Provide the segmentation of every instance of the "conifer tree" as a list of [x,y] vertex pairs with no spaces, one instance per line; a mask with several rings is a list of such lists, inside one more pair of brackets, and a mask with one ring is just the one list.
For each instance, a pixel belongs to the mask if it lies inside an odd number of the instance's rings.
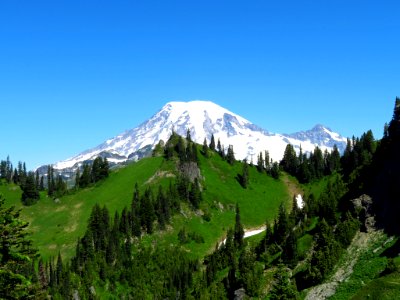
[[233,145],[229,145],[227,152],[227,156],[226,157],[229,164],[233,165],[234,161],[235,163],[235,158],[234,154]]
[[84,164],[83,169],[83,171],[79,181],[79,186],[83,188],[84,188],[90,185],[91,183],[91,169],[89,165],[88,164]]
[[141,200],[141,208],[142,212],[141,216],[141,220],[145,228],[147,233],[149,234],[153,233],[153,223],[155,219],[154,204],[153,206],[152,194],[150,189],[147,189],[144,194]]
[[63,271],[63,265],[61,256],[60,251],[57,258],[56,269],[56,277],[55,275],[56,280],[56,284],[59,285],[62,283],[63,277],[62,279]]
[[202,149],[202,152],[205,157],[208,157],[209,155],[209,149],[208,147],[206,138],[204,138]]
[[132,230],[132,234],[137,237],[141,237],[141,230],[140,209],[140,197],[138,184],[136,183],[135,185],[132,202],[131,203],[131,208],[132,222],[131,226]]
[[35,177],[35,182],[36,188],[39,192],[40,188],[40,177],[39,172],[40,171],[36,170]]
[[209,147],[211,151],[215,151],[216,147],[214,135],[212,134],[210,143]]
[[240,215],[240,211],[238,203],[236,205],[235,221],[234,236],[234,241],[235,245],[237,248],[241,248],[243,246],[244,242],[244,231],[243,226],[241,223]]
[[190,202],[196,210],[197,209],[199,208],[199,205],[202,199],[201,200],[201,195],[200,186],[197,178],[195,178],[194,182],[191,186],[188,197]]
[[217,151],[222,157],[223,155],[223,150],[221,144],[220,139],[218,139],[217,147]]
[[40,178],[39,191],[44,191],[45,190],[44,181],[44,176],[41,176]]
[[287,212],[285,207],[283,203],[281,203],[279,207],[277,222],[276,226],[274,226],[274,240],[275,240],[277,244],[281,244],[285,240],[290,228],[289,229],[290,226]]
[[269,295],[270,299],[274,300],[295,299],[297,298],[297,291],[294,285],[291,283],[288,270],[284,264],[279,264],[277,270],[274,274],[274,284],[272,289]]
[[0,284],[0,299],[23,299],[34,298],[39,293],[38,286],[33,283],[32,278],[33,274],[24,274],[23,270],[30,266],[35,256],[35,250],[31,247],[32,242],[27,237],[27,233],[25,230],[28,224],[20,219],[20,211],[15,211],[13,207],[4,208],[4,200],[0,195]]
[[79,189],[80,185],[80,178],[81,180],[80,176],[81,178],[80,172],[80,168],[78,167],[76,171],[75,180],[75,189]]
[[260,153],[257,157],[257,170],[260,172],[262,172],[264,168],[264,161],[263,156],[261,151]]
[[241,184],[243,188],[247,188],[249,183],[249,167],[247,163],[247,162],[246,158],[243,162],[242,167],[242,174],[240,176],[240,184]]
[[21,200],[24,205],[30,205],[34,204],[39,200],[40,196],[38,191],[36,188],[36,186],[33,172],[30,172],[27,177],[24,181],[25,181],[24,185],[22,186],[21,187],[23,191]]
[[190,129],[189,128],[187,129],[186,138],[187,142],[190,143],[192,142]]

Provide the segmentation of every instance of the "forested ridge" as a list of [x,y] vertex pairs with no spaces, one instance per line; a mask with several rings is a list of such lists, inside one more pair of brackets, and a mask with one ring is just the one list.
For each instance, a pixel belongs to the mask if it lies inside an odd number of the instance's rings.
[[[374,227],[390,234],[398,234],[397,212],[399,207],[400,131],[400,99],[396,98],[393,118],[384,128],[384,137],[375,141],[371,131],[349,140],[342,156],[336,147],[330,152],[317,148],[311,153],[296,152],[292,145],[288,145],[280,162],[272,162],[267,151],[258,155],[256,163],[236,160],[232,146],[226,147],[212,136],[210,143],[205,139],[203,145],[197,145],[191,140],[190,131],[184,138],[173,132],[169,140],[158,145],[152,155],[175,167],[174,173],[166,184],[158,182],[144,187],[132,181],[130,206],[111,212],[106,203],[93,205],[84,234],[78,238],[72,259],[66,259],[60,254],[44,261],[33,247],[26,230],[27,224],[21,220],[19,211],[4,205],[4,200],[0,200],[0,297],[7,299],[99,299],[103,298],[126,299],[240,299],[244,297],[274,299],[302,299],[306,294],[308,289],[329,279],[357,232],[365,229],[365,210],[354,205],[352,200],[364,194],[371,195],[376,222]],[[236,167],[235,184],[248,193],[254,188],[254,172],[278,181],[283,171],[299,182],[305,191],[303,196],[304,206],[299,207],[295,198],[289,209],[282,200],[275,217],[266,221],[266,231],[257,238],[245,240],[241,207],[232,195],[233,214],[230,228],[225,228],[226,236],[225,242],[212,245],[207,255],[199,258],[187,251],[186,243],[203,244],[205,240],[201,233],[181,227],[176,237],[177,244],[150,241],[145,238],[156,234],[160,237],[172,229],[174,216],[189,212],[207,223],[213,218],[209,204],[204,202],[204,195],[207,191],[207,182],[202,173],[200,161],[212,159],[216,155],[226,164]],[[68,189],[65,180],[49,166],[46,178],[27,171],[22,161],[15,169],[8,158],[0,163],[0,176],[2,185],[20,185],[22,205],[36,205],[43,195],[54,199],[104,184],[110,173],[107,160],[100,158],[78,170],[73,188]],[[386,255],[382,272],[376,276],[397,276],[399,262]]]

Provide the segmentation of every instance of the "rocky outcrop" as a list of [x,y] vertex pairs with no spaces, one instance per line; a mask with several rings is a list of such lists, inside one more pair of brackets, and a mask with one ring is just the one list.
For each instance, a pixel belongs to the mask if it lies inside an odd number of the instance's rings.
[[373,199],[368,195],[363,194],[365,195],[362,195],[358,198],[352,200],[355,209],[359,216],[359,219],[361,223],[361,231],[368,232],[374,231],[376,222],[375,219],[375,215],[373,211]]

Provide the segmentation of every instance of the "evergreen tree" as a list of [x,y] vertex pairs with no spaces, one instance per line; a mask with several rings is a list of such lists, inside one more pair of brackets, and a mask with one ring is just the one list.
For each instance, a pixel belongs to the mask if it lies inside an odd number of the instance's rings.
[[108,158],[104,158],[101,164],[100,177],[100,179],[103,179],[108,177],[109,175],[110,169],[109,171],[110,166],[109,168],[109,163],[107,159]]
[[33,171],[32,173],[31,171],[25,180],[25,184],[21,187],[23,191],[21,200],[24,205],[30,205],[34,204],[39,200],[40,196],[38,191],[36,187]]
[[190,143],[192,142],[190,129],[189,128],[187,129],[186,138],[187,142]]
[[233,145],[229,145],[227,152],[227,156],[226,157],[229,164],[233,165],[234,161],[235,163],[235,158],[234,154]]
[[244,231],[242,223],[241,225],[240,212],[239,206],[240,205],[236,204],[235,224],[234,233],[234,243],[237,248],[241,248],[243,246],[244,242]]
[[57,260],[56,269],[56,277],[55,275],[56,280],[56,284],[59,285],[62,283],[63,279],[62,277],[63,273],[63,265],[61,256],[60,252],[59,252]]
[[261,151],[257,158],[257,170],[260,172],[262,172],[264,168],[264,161],[263,156]]
[[297,263],[297,256],[298,258],[297,247],[298,239],[295,231],[293,230],[289,230],[289,234],[287,238],[285,240],[282,247],[283,251],[282,252],[282,258],[285,263],[292,267],[294,267]]
[[208,147],[206,138],[204,138],[202,149],[202,152],[205,157],[209,157],[209,149]]
[[283,203],[281,203],[279,207],[277,222],[276,226],[274,226],[274,240],[275,240],[277,244],[281,245],[286,238],[288,233],[290,229],[289,219],[287,214],[286,209]]
[[243,188],[247,188],[247,187],[249,183],[249,167],[247,163],[247,162],[246,158],[243,162],[242,169],[242,173],[239,177],[240,184],[241,184]]
[[238,267],[240,275],[240,279],[245,290],[247,295],[254,297],[258,296],[258,292],[260,285],[260,279],[263,271],[259,269],[256,264],[256,258],[254,253],[250,249],[246,249],[240,253],[239,262]]
[[291,283],[289,273],[285,265],[283,264],[279,264],[277,270],[274,274],[274,284],[271,291],[269,295],[270,299],[275,300],[297,299],[298,297],[296,287]]
[[216,147],[214,135],[212,133],[210,144],[209,146],[210,150],[215,151]]
[[153,223],[155,219],[154,204],[153,206],[152,194],[150,189],[147,189],[144,194],[141,200],[141,208],[142,212],[141,216],[141,220],[145,228],[147,233],[149,234],[153,233]]
[[267,173],[269,172],[271,167],[270,158],[269,151],[265,151],[264,159],[265,163],[265,166]]
[[80,168],[78,167],[76,172],[75,181],[75,189],[79,189],[80,187],[80,178],[81,180],[80,176],[81,178],[80,172]]
[[86,164],[83,165],[83,171],[81,176],[79,180],[79,186],[82,188],[88,187],[91,183],[91,169],[90,165],[86,163]]
[[198,163],[198,160],[197,147],[195,143],[191,143],[191,152],[190,161],[197,163]]
[[45,190],[44,181],[44,176],[41,176],[40,179],[39,191],[44,191]]
[[274,162],[272,165],[271,172],[270,170],[271,176],[275,179],[279,179],[280,172],[279,170],[279,166],[277,162]]
[[40,188],[40,177],[39,172],[40,171],[36,170],[35,177],[35,182],[36,188],[39,192]]
[[25,230],[29,224],[20,220],[20,211],[15,211],[14,207],[4,208],[4,199],[0,198],[0,284],[0,298],[5,299],[22,299],[35,298],[39,293],[39,288],[37,284],[33,283],[32,278],[33,274],[23,274],[23,270],[30,266],[35,256],[35,252],[32,248],[32,243],[27,237],[27,233]]
[[194,182],[191,186],[191,188],[189,192],[189,200],[195,209],[199,209],[199,205],[202,199],[200,188],[200,185],[197,178],[195,178]]
[[131,208],[132,222],[131,226],[132,230],[132,234],[137,237],[141,237],[141,230],[140,209],[140,197],[138,184],[136,183],[135,185],[132,202],[131,203]]
[[291,144],[288,144],[285,149],[284,155],[282,160],[280,164],[282,166],[283,170],[294,176],[297,174],[298,166],[299,165],[297,155],[294,148]]
[[48,284],[48,280],[47,275],[46,268],[44,264],[42,259],[40,258],[38,263],[39,281],[40,285],[42,288],[46,288]]
[[55,194],[54,192],[55,197],[60,197],[67,193],[67,186],[65,182],[63,180],[61,175],[58,175],[55,187]]
[[2,160],[0,163],[0,179],[5,179],[6,177],[7,171],[6,167],[7,169],[6,161]]
[[224,155],[220,140],[221,139],[218,139],[217,146],[217,152],[223,157]]

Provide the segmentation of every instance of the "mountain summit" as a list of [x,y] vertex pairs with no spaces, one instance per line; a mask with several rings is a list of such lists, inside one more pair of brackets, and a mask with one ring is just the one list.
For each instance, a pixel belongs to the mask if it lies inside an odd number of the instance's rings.
[[150,152],[160,140],[167,141],[173,130],[184,137],[189,128],[193,140],[201,145],[205,137],[209,143],[212,133],[216,140],[220,139],[226,150],[229,145],[233,145],[236,158],[241,159],[256,160],[257,155],[262,151],[268,150],[272,159],[277,161],[281,159],[286,145],[290,142],[297,150],[301,146],[304,152],[313,151],[316,145],[329,150],[336,144],[339,150],[343,150],[346,144],[346,139],[333,132],[329,128],[319,125],[308,131],[291,134],[273,134],[261,128],[242,117],[210,101],[193,101],[189,102],[169,102],[163,108],[147,121],[136,127],[108,140],[94,148],[83,152],[69,159],[54,164],[55,169],[75,168],[83,162],[92,160],[98,156],[107,157],[110,163],[119,163],[129,160],[136,160],[149,154]]

